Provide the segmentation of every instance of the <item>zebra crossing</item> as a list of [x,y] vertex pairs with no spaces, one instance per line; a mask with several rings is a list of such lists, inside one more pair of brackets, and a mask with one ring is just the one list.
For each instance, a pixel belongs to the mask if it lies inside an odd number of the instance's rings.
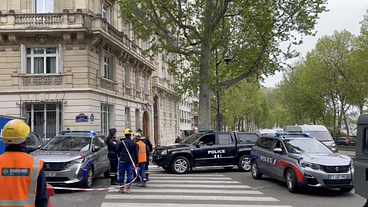
[[173,174],[169,174],[160,168],[155,166],[150,165],[150,180],[147,188],[142,188],[135,186],[132,187],[131,194],[119,194],[117,189],[111,190],[106,195],[101,207],[140,207],[144,206],[157,207],[174,207],[178,206],[183,207],[293,207],[290,205],[281,205],[278,199],[265,195],[261,191],[253,190],[250,186],[244,185],[224,175],[216,173],[203,173],[199,174],[191,173],[183,175]]

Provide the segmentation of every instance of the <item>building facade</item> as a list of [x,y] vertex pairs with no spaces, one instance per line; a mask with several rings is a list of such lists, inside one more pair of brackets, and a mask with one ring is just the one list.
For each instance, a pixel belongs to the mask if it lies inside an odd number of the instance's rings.
[[[109,128],[117,128],[120,137],[125,128],[129,127],[133,130],[141,128],[144,134],[157,144],[166,143],[178,130],[178,121],[175,117],[176,106],[172,84],[174,83],[171,76],[162,77],[165,64],[159,54],[150,55],[143,51],[149,47],[149,40],[141,40],[131,31],[132,23],[119,17],[120,6],[113,0],[21,0],[17,1],[3,0],[0,5],[0,114],[27,117],[31,130],[47,138],[53,137],[60,129],[83,130],[97,130],[106,134]],[[161,79],[166,79],[163,84]]]
[[195,132],[194,131],[193,129],[198,128],[198,94],[193,92],[190,92],[189,94],[183,95],[179,106],[180,114],[180,138],[183,139]]

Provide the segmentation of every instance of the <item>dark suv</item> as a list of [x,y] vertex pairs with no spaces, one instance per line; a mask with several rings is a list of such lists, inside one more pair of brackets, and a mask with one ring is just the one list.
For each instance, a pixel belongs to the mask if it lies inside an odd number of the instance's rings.
[[153,163],[170,172],[182,174],[182,173],[186,173],[196,167],[205,166],[223,166],[227,168],[233,168],[228,166],[233,165],[237,165],[240,171],[250,171],[250,158],[249,160],[250,150],[258,138],[257,133],[237,132],[225,132],[203,131],[190,136],[180,143],[168,146],[161,146],[155,149],[153,156]]

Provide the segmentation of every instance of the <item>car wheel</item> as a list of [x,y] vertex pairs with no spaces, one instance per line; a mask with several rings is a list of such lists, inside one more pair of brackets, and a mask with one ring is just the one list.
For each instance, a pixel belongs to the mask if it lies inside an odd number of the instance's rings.
[[188,172],[190,168],[190,164],[188,159],[186,157],[181,156],[174,158],[174,159],[171,164],[171,169],[173,173],[178,174],[184,174]]
[[355,188],[353,187],[345,187],[343,188],[339,188],[341,192],[346,192],[346,193],[351,191]]
[[107,171],[104,172],[104,177],[106,178],[110,178],[110,171],[108,167]]
[[285,179],[289,192],[293,193],[297,193],[299,191],[299,187],[297,181],[296,175],[294,171],[293,170],[289,168],[289,170],[288,168],[285,174]]
[[249,172],[251,169],[251,165],[249,155],[242,155],[239,159],[238,163],[238,167],[240,171],[245,172]]
[[251,173],[253,178],[256,179],[260,179],[262,178],[262,174],[259,172],[258,165],[256,162],[257,161],[253,161],[251,165]]
[[87,171],[86,176],[83,181],[82,183],[82,187],[89,188],[92,186],[93,182],[93,168],[90,166],[89,166]]

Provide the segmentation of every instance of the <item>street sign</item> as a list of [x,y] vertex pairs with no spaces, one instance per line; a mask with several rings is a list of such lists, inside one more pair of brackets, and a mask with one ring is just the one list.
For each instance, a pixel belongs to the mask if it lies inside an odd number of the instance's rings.
[[221,114],[217,114],[215,118],[217,122],[223,122],[224,118],[225,117]]

